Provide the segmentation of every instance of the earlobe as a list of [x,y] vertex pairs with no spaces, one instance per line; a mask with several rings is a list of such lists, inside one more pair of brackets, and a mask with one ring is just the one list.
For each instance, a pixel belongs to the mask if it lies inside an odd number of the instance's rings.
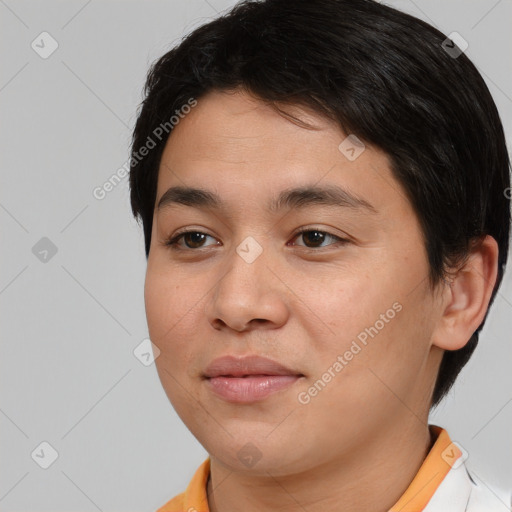
[[473,248],[464,265],[456,273],[449,285],[445,283],[442,296],[443,300],[441,316],[432,338],[432,344],[446,350],[457,350],[465,346],[484,319],[488,308],[493,289],[497,279],[498,261],[498,245],[495,239],[488,234],[477,246]]

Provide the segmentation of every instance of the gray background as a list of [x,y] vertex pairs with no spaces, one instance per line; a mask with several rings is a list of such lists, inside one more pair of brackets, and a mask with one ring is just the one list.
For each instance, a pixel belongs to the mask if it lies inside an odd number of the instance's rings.
[[[0,0],[0,23],[2,70],[0,80],[1,131],[0,146],[2,179],[0,191],[1,253],[0,297],[2,336],[0,426],[1,430],[0,505],[1,511],[153,511],[183,489],[207,454],[178,418],[161,388],[154,364],[146,367],[132,352],[147,336],[143,297],[145,262],[142,231],[131,216],[126,178],[101,201],[92,194],[127,161],[129,143],[147,67],[185,34],[235,3],[227,0],[147,1],[26,1]],[[487,483],[512,488],[512,405],[511,346],[512,282],[508,271],[483,333],[478,349],[449,396],[431,417],[431,423],[442,425],[469,453],[468,466],[478,468],[477,476]],[[456,30],[470,43],[466,52],[485,78],[501,113],[510,147],[512,128],[512,2],[507,0],[450,1],[408,0],[386,2],[428,21],[447,34]],[[50,57],[43,59],[30,46],[43,30],[49,32],[60,46]],[[30,455],[45,440],[58,452],[58,459],[47,469],[42,469]],[[58,250],[41,262],[32,249],[45,236]]]

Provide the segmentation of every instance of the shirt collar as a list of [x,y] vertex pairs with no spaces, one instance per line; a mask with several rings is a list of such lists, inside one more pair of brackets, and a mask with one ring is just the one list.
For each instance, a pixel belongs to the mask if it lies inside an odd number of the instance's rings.
[[404,493],[389,512],[420,512],[424,510],[427,504],[434,495],[442,482],[462,454],[461,450],[451,440],[446,430],[436,425],[429,425],[429,429],[434,441],[433,445],[414,478]]
[[[446,430],[436,425],[428,425],[434,442],[432,447],[414,478],[404,493],[389,512],[421,512],[434,495],[456,461],[463,453],[451,440]],[[207,496],[207,484],[210,473],[210,458],[208,457],[197,469],[184,494],[182,494],[183,499],[182,506],[179,510],[194,510],[198,512],[209,512]],[[165,506],[157,512],[174,512],[174,508]],[[176,500],[171,500],[170,504]]]

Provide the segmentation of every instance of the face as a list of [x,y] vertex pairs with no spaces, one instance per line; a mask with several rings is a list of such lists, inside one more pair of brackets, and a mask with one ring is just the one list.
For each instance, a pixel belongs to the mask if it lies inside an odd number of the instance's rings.
[[[355,454],[363,443],[398,424],[410,423],[427,414],[429,395],[440,359],[434,354],[432,337],[441,309],[429,291],[427,258],[418,221],[403,190],[391,174],[388,157],[374,146],[359,147],[332,122],[304,108],[286,107],[285,111],[314,127],[309,129],[293,122],[248,94],[239,91],[230,93],[210,92],[176,125],[166,145],[161,161],[145,287],[145,300],[150,339],[161,351],[155,362],[163,386],[178,415],[211,456],[235,470],[289,474]],[[290,370],[288,377],[254,378],[251,386],[233,377],[206,379],[205,372],[214,359],[228,355],[238,358],[253,354],[271,359]],[[260,460],[251,468],[243,455],[248,453]],[[186,188],[201,189],[202,193],[184,194]]]

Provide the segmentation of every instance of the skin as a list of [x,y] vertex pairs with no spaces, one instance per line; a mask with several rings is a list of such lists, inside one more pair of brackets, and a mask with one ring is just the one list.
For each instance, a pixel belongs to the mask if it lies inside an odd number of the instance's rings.
[[[181,419],[210,455],[209,505],[211,512],[294,510],[386,511],[401,497],[414,477],[432,445],[427,421],[432,391],[443,352],[463,347],[484,317],[496,277],[497,243],[488,236],[450,285],[443,282],[434,290],[429,289],[427,256],[418,220],[399,183],[393,178],[386,153],[370,145],[352,162],[337,149],[346,136],[334,123],[305,108],[287,106],[284,110],[315,128],[299,126],[240,89],[233,92],[209,92],[174,129],[166,145],[160,164],[156,204],[170,186],[200,187],[219,194],[224,207],[216,210],[173,204],[155,211],[145,286],[145,303],[150,336],[161,352],[155,361],[164,390]],[[212,360],[225,354],[267,356],[305,375],[297,383],[257,403],[231,404],[210,393],[201,375]],[[272,212],[266,210],[267,201],[289,187],[330,184],[343,187],[372,204],[378,213],[346,207],[311,206]],[[373,325],[396,301],[403,307],[307,405],[298,402],[298,393],[308,390],[349,347],[360,332]],[[264,251],[250,264],[240,257],[235,248],[251,235]],[[181,227],[205,233],[208,237],[179,240],[180,250],[164,245]],[[250,468],[238,458],[239,449],[252,442],[261,458]],[[303,226],[326,233],[324,241],[296,233]],[[334,236],[349,240],[342,245]]]

